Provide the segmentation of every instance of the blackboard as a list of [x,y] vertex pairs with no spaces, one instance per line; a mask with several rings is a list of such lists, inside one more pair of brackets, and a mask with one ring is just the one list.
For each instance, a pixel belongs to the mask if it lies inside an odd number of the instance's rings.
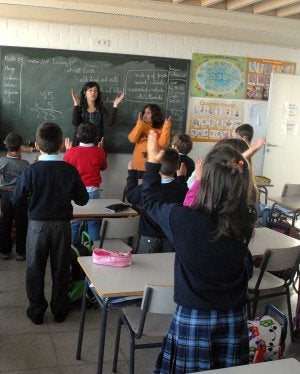
[[108,152],[128,153],[132,151],[133,145],[129,143],[127,136],[135,124],[139,113],[147,103],[157,103],[163,110],[166,117],[172,116],[172,133],[185,131],[187,110],[189,72],[190,62],[186,60],[144,56],[86,52],[14,47],[1,47],[0,51],[1,71],[1,85],[0,89],[1,99],[0,121],[1,127],[0,134],[2,142],[8,132],[17,132],[22,135],[25,145],[34,140],[37,126],[44,121],[56,122],[63,128],[64,136],[72,137],[74,130],[71,122],[73,103],[70,92],[72,88],[79,92],[83,85],[88,81],[96,81],[100,84],[104,105],[110,110],[114,99],[120,92],[125,91],[125,99],[119,107],[115,126],[105,129],[105,147]]

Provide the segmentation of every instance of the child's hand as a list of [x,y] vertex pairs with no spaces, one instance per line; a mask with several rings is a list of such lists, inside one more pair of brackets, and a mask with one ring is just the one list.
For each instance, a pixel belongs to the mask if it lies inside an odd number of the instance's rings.
[[259,150],[265,143],[265,138],[261,137],[257,139],[255,143],[254,143],[252,147],[257,150]]
[[104,137],[102,137],[100,141],[99,143],[98,141],[98,148],[103,148],[104,144]]
[[79,104],[79,97],[77,93],[74,89],[71,89],[71,95],[73,100],[74,106],[78,106]]
[[180,165],[179,169],[177,169],[177,176],[186,176],[187,171],[187,167],[186,167],[185,163],[181,162]]
[[148,136],[147,145],[147,149],[148,161],[154,163],[160,163],[164,153],[164,151],[159,149],[158,142],[158,134],[154,130],[150,130]]
[[197,180],[201,180],[202,174],[203,163],[203,159],[198,159],[196,163],[195,170],[195,179]]
[[133,162],[131,159],[128,163],[128,170],[133,170]]
[[68,138],[65,138],[65,143],[64,141],[65,145],[66,150],[72,148],[72,143],[70,139],[71,138],[66,137]]

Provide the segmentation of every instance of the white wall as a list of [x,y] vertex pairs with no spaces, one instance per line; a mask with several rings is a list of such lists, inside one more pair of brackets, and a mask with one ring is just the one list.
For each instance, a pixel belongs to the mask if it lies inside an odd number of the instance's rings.
[[[0,19],[0,45],[77,50],[145,55],[176,58],[191,59],[193,52],[202,53],[230,55],[292,61],[297,63],[297,74],[300,74],[300,50],[286,47],[269,46],[262,44],[255,44],[188,36],[123,29],[76,25],[6,19]],[[109,169],[103,173],[103,197],[121,197],[127,174],[127,164],[130,158],[130,154],[110,154],[108,157]],[[195,143],[191,156],[195,159],[199,156],[204,156],[212,143]],[[101,39],[110,40],[109,46],[97,43]]]

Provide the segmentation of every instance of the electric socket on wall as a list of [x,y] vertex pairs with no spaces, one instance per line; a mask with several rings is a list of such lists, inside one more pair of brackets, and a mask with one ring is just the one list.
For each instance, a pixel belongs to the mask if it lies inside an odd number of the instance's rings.
[[109,47],[110,45],[110,40],[108,39],[99,39],[98,42],[99,45]]

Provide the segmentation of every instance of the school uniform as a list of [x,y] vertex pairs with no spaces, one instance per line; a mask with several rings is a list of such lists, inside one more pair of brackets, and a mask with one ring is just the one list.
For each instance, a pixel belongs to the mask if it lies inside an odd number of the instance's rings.
[[44,283],[45,271],[48,257],[50,256],[52,282],[51,309],[55,316],[65,316],[69,309],[69,301],[68,297],[70,274],[70,249],[71,243],[70,220],[73,214],[72,200],[79,205],[85,205],[88,201],[88,194],[77,170],[71,165],[61,160],[59,155],[41,155],[39,161],[29,166],[20,177],[12,197],[12,202],[17,206],[21,204],[29,197],[29,221],[26,246],[27,267],[26,276],[26,289],[29,302],[27,313],[33,320],[41,321],[48,304],[44,294]]
[[11,254],[13,244],[11,235],[12,231],[13,222],[15,222],[16,234],[16,254],[25,258],[26,246],[26,238],[28,221],[27,212],[28,205],[26,200],[22,205],[15,208],[11,202],[12,193],[20,176],[29,164],[26,160],[23,160],[19,157],[14,157],[7,155],[7,156],[0,158],[0,170],[2,175],[1,182],[1,187],[3,188],[1,196],[1,209],[2,215],[0,219],[0,234],[1,238],[0,245],[0,251],[4,254]]
[[143,190],[144,208],[153,220],[160,225],[163,231],[175,249],[174,286],[174,300],[178,305],[164,346],[157,362],[156,373],[191,373],[197,371],[244,364],[249,362],[247,320],[246,313],[248,274],[244,259],[248,252],[248,244],[250,240],[252,231],[251,227],[244,230],[244,241],[229,239],[213,241],[211,234],[217,226],[197,209],[163,202],[157,199],[156,191],[160,181],[159,170],[160,164],[146,163],[146,172],[142,183]]
[[[142,185],[138,185],[138,174],[137,170],[128,170],[127,184],[126,189],[126,198],[131,204],[139,206],[141,208],[140,213],[140,221],[139,232],[140,236],[138,253],[144,253],[174,252],[174,248],[164,234],[160,227],[147,213],[143,208]],[[157,193],[160,199],[169,202],[178,203],[182,204],[188,189],[185,180],[185,176],[179,176],[181,177],[166,179],[161,179],[160,184],[157,189]]]

